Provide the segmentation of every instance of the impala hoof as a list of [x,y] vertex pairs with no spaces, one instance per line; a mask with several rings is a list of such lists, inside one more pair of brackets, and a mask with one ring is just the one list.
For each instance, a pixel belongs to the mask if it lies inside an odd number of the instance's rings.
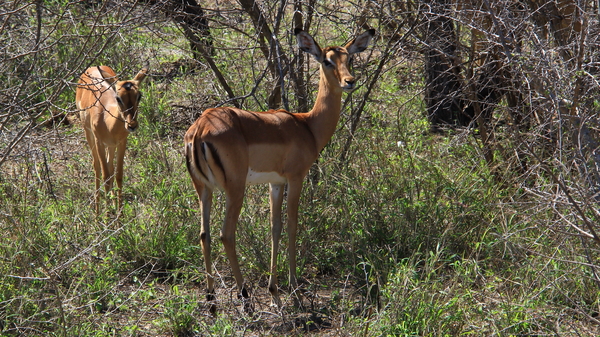
[[209,302],[209,311],[213,316],[216,314],[217,310],[217,306],[215,302],[216,298],[214,292],[208,292],[206,295],[206,300],[208,304]]

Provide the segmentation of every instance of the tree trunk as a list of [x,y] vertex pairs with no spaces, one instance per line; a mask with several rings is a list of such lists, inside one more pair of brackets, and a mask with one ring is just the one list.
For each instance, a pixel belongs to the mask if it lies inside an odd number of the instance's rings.
[[203,9],[198,4],[196,0],[140,0],[140,2],[146,3],[155,6],[168,17],[181,26],[185,26],[184,31],[186,37],[190,44],[190,47],[196,60],[200,61],[203,57],[202,53],[199,49],[198,43],[200,43],[205,52],[211,55],[213,54],[213,43],[207,19]]
[[425,97],[428,118],[431,124],[432,130],[436,130],[445,125],[467,126],[474,118],[472,110],[463,110],[464,100],[461,96],[461,90],[460,71],[459,67],[455,66],[457,58],[457,45],[458,41],[453,22],[450,16],[446,15],[447,5],[445,0],[434,0],[431,4],[432,13],[425,26],[424,37],[426,44],[424,53],[425,59],[426,92]]
[[[289,64],[287,57],[282,53],[277,53],[277,50],[281,50],[278,40],[275,38],[274,31],[269,25],[264,14],[256,1],[252,0],[239,0],[239,2],[246,13],[249,15],[258,34],[258,38],[259,46],[264,56],[268,61],[268,65],[269,71],[275,80],[273,88],[268,99],[268,105],[270,109],[276,109],[281,107],[282,97],[282,92],[281,81],[286,72],[285,70]],[[278,58],[278,63],[286,65],[285,67],[276,67],[275,58]]]

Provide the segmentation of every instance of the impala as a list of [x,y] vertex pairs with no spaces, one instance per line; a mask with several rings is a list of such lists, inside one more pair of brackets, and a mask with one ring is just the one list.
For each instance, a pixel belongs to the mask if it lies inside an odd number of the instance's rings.
[[186,163],[194,187],[199,197],[202,214],[200,236],[207,276],[207,301],[214,300],[214,280],[211,263],[211,241],[209,227],[213,189],[222,189],[226,198],[226,213],[220,235],[238,287],[243,299],[249,298],[237,259],[235,238],[236,226],[243,202],[246,185],[269,183],[272,238],[269,290],[276,305],[281,306],[278,291],[276,266],[279,242],[282,230],[281,210],[284,196],[284,187],[287,183],[287,196],[289,284],[292,289],[297,288],[296,269],[296,243],[299,201],[304,178],[320,152],[332,137],[340,116],[342,92],[354,89],[356,80],[349,72],[349,56],[366,49],[376,31],[370,30],[360,35],[343,47],[329,47],[321,49],[312,36],[298,28],[295,32],[300,49],[314,56],[320,64],[319,90],[313,109],[306,113],[293,113],[283,110],[271,110],[264,112],[256,112],[224,107],[207,109],[184,135]]
[[[116,182],[118,196],[115,202],[119,212],[122,207],[122,197],[123,163],[128,135],[138,128],[137,116],[138,104],[141,97],[139,86],[147,74],[148,68],[144,68],[137,74],[133,80],[118,81],[115,72],[108,66],[89,67],[81,76],[76,91],[76,104],[80,112],[80,117],[92,155],[95,174],[95,190],[94,197],[96,215],[99,211],[99,195],[102,181],[107,195],[113,186],[113,178]],[[116,152],[116,171],[114,166]]]

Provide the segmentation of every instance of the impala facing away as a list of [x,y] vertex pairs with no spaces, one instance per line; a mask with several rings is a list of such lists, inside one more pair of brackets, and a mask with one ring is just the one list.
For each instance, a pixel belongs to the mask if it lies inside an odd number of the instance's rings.
[[[102,181],[107,194],[111,189],[115,178],[118,189],[116,204],[119,212],[122,207],[122,196],[123,164],[128,134],[138,129],[137,110],[141,95],[138,88],[148,72],[148,67],[142,69],[133,80],[123,81],[118,81],[115,72],[109,67],[105,66],[89,67],[81,76],[76,91],[76,104],[80,112],[80,116],[88,144],[92,153],[96,187],[94,195],[96,215],[99,213],[99,201],[100,185]],[[115,151],[116,153],[116,172],[114,168]]]
[[[329,47],[321,49],[312,36],[298,28],[295,32],[300,49],[314,56],[320,64],[319,90],[313,109],[306,113],[293,113],[283,110],[271,110],[264,112],[254,112],[233,108],[208,108],[188,130],[184,138],[187,167],[200,200],[202,215],[201,243],[205,262],[208,289],[207,300],[214,300],[214,282],[211,263],[211,243],[209,225],[213,190],[217,188],[223,190],[226,196],[226,213],[220,235],[239,290],[244,298],[250,297],[244,285],[236,253],[235,232],[238,219],[242,206],[246,185],[270,183],[270,202],[272,233],[272,242],[269,289],[275,303],[281,307],[278,291],[276,262],[282,227],[281,215],[285,184],[287,184],[287,193],[289,281],[292,290],[297,289],[296,270],[296,242],[299,202],[303,180],[320,152],[333,135],[340,116],[342,92],[355,89],[355,78],[348,72],[350,55],[365,50],[375,33],[372,29],[360,35],[343,47]],[[210,311],[216,310],[213,304]]]

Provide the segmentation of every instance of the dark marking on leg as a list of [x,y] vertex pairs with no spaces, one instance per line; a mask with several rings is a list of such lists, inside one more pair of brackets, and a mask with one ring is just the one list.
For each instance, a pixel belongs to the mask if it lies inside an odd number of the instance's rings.
[[243,289],[242,287],[241,294],[244,297],[242,298],[248,299],[250,297],[248,293],[248,292],[245,287]]
[[205,242],[206,240],[210,238],[209,233],[203,232],[200,234],[200,238],[201,242]]
[[209,304],[209,311],[211,314],[211,315],[215,316],[217,311],[217,306],[215,302],[216,298],[214,291],[212,292],[211,292],[207,290],[206,299],[206,300]]
[[252,314],[254,311],[253,305],[252,305],[249,293],[246,288],[247,287],[243,287],[241,291],[239,296],[242,303],[243,308],[244,312],[249,313],[247,314]]
[[214,301],[216,298],[215,294],[216,293],[212,292],[207,291],[206,297],[206,301],[209,302]]

